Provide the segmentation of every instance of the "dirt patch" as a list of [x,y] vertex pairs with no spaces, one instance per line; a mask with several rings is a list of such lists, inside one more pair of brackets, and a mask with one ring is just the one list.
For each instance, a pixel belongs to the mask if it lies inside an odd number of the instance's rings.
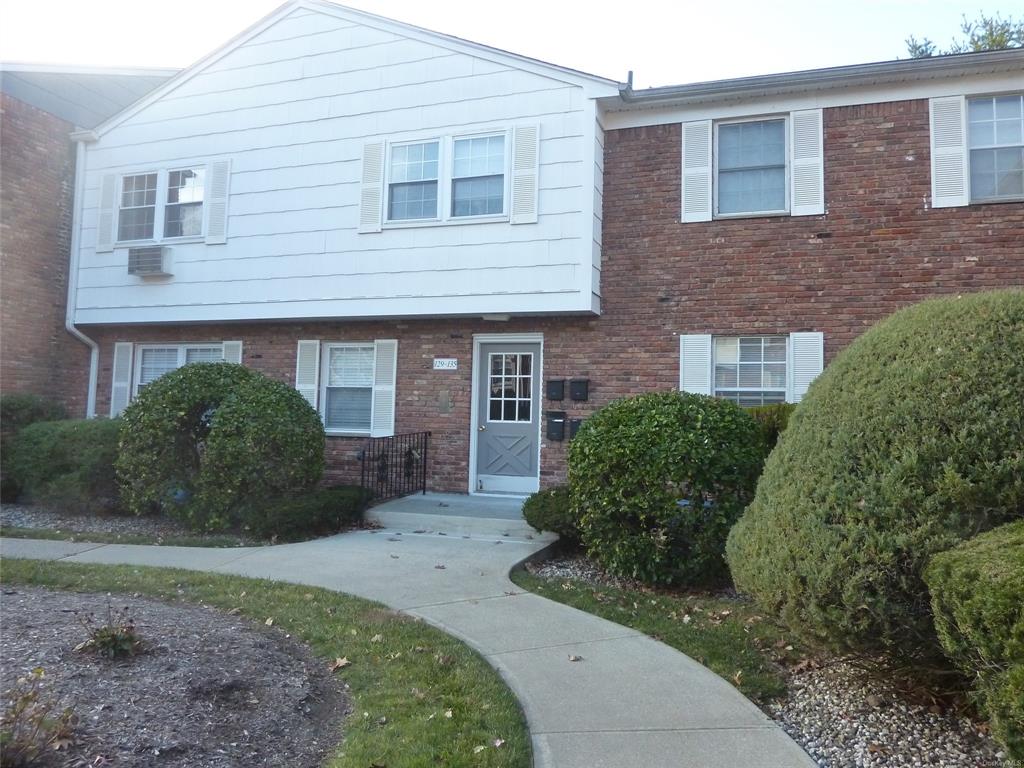
[[229,766],[286,766],[300,768],[318,766],[341,738],[341,724],[350,707],[340,685],[306,648],[277,631],[209,608],[167,603],[123,595],[110,598],[115,610],[127,606],[145,646],[141,655],[113,662],[72,649],[86,637],[76,614],[91,612],[103,620],[107,614],[108,596],[20,588],[4,589],[0,604],[4,620],[0,637],[0,681],[5,692],[21,676],[37,666],[45,670],[44,690],[77,714],[76,742],[69,750],[48,754],[42,766],[112,766],[218,768]]

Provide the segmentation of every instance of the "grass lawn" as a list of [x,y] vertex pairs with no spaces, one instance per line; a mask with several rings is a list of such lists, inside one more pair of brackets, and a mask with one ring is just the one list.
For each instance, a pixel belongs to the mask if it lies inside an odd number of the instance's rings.
[[253,546],[259,544],[228,534],[215,534],[199,536],[193,536],[185,534],[169,536],[160,536],[144,534],[121,534],[102,532],[80,531],[71,530],[12,526],[3,526],[0,530],[0,536],[11,538],[21,538],[72,541],[102,544],[137,544],[171,546],[192,546],[222,548],[228,547]]
[[513,571],[512,580],[521,588],[640,631],[688,655],[731,682],[745,695],[755,701],[765,701],[786,693],[786,684],[781,664],[795,663],[801,656],[800,649],[791,643],[785,631],[744,600],[705,593],[674,593],[620,589],[571,580],[547,580],[522,571]]
[[262,623],[273,618],[273,626],[306,642],[326,664],[342,657],[352,663],[335,673],[350,687],[354,713],[343,726],[344,738],[336,756],[325,763],[332,768],[397,768],[428,765],[527,768],[532,762],[529,736],[518,702],[493,668],[463,643],[421,622],[396,613],[379,604],[322,589],[247,578],[145,567],[93,565],[10,559],[3,561],[2,580],[5,585],[25,584],[85,592],[124,592],[171,600],[182,600],[236,611]]

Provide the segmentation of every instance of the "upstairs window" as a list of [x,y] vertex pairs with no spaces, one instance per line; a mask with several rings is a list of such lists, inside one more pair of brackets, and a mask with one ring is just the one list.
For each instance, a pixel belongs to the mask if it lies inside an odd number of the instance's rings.
[[778,214],[788,212],[787,181],[786,118],[717,124],[717,154],[716,158],[717,180],[716,190],[717,206],[716,211],[719,216],[762,214]]
[[164,219],[164,237],[168,238],[188,236],[197,236],[202,235],[205,168],[174,170],[168,173],[167,194]]
[[399,221],[436,218],[438,214],[439,141],[392,145],[388,194],[388,220]]
[[123,177],[118,222],[118,241],[148,240],[153,237],[157,205],[158,173],[148,173]]
[[505,169],[506,158],[504,133],[499,135],[455,139],[453,143],[452,188],[452,206],[451,213],[453,217],[500,215],[504,213]]
[[1024,94],[973,98],[968,100],[968,134],[970,177],[970,198],[972,202],[991,202],[1019,200],[1024,198]]

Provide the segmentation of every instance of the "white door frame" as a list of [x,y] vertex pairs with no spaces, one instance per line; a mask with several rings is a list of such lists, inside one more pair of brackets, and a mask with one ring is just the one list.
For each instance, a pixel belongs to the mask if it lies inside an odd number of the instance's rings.
[[469,428],[470,432],[468,492],[472,495],[508,495],[506,494],[489,494],[477,491],[477,426],[479,414],[479,397],[478,376],[481,370],[481,345],[495,343],[535,343],[539,345],[537,405],[538,425],[537,447],[538,453],[537,468],[538,489],[540,475],[543,426],[543,366],[544,344],[543,333],[484,333],[473,335],[473,353],[471,371],[471,416]]

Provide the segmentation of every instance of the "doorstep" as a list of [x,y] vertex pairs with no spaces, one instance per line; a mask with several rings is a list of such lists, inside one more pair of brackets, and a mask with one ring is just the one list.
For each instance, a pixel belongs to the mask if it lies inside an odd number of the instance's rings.
[[425,493],[412,495],[387,501],[369,508],[365,514],[367,521],[404,534],[424,533],[434,535],[468,536],[475,538],[506,538],[518,540],[554,541],[556,537],[551,534],[540,534],[526,523],[522,515],[523,497],[484,496],[457,494]]

